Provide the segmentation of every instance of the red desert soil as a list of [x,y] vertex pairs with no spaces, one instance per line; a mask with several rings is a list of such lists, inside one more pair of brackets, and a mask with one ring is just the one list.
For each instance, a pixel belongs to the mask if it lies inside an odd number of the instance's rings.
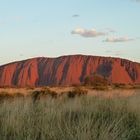
[[86,76],[89,76],[93,74],[93,73],[97,73],[107,77],[111,84],[112,83],[134,84],[140,84],[140,64],[138,63],[123,59],[118,58],[104,57],[93,56],[77,55],[72,55],[68,56],[63,56],[56,58],[45,58],[43,57],[30,59],[22,61],[16,62],[15,62],[1,66],[0,67],[0,87],[6,87],[4,86],[13,87],[23,87],[32,86],[37,87],[35,86],[57,85],[62,85],[60,86],[68,85],[79,84],[83,83]]

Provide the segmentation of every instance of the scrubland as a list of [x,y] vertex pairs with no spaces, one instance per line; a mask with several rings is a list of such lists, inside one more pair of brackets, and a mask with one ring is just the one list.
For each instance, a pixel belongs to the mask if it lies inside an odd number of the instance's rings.
[[55,93],[56,88],[49,89],[45,88],[40,90],[28,90],[33,93],[28,96],[18,93],[7,96],[9,94],[1,94],[0,103],[0,140],[140,140],[140,95],[138,90],[135,94],[127,96],[117,96],[117,93],[114,97],[110,96],[102,96],[104,91],[98,91],[94,96],[88,95],[87,90],[79,88],[75,88],[69,92],[61,89],[61,93],[57,94]]

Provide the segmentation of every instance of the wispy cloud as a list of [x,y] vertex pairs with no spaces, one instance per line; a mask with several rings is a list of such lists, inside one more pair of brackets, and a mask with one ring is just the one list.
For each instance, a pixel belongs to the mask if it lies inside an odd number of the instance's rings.
[[88,30],[83,28],[77,28],[75,29],[70,33],[75,34],[80,35],[80,36],[89,38],[92,37],[104,36],[108,34],[105,32],[96,31],[96,29],[92,29]]
[[0,25],[5,25],[7,23],[4,21],[0,21]]
[[140,2],[140,0],[133,0],[131,1]]
[[119,42],[123,42],[134,41],[134,39],[133,38],[125,37],[107,37],[109,38],[105,38],[107,39],[103,41],[107,42],[111,42],[114,43]]
[[113,55],[112,54],[115,56],[120,56],[124,54],[122,51],[109,50],[106,50],[105,53],[109,55]]
[[115,30],[111,28],[106,28],[105,30],[111,33],[116,33],[116,30]]
[[71,16],[74,18],[77,18],[81,15],[75,14]]

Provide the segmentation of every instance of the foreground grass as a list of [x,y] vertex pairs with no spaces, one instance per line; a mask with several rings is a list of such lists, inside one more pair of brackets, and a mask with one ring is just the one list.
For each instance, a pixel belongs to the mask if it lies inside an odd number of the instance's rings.
[[41,99],[34,103],[30,97],[17,97],[13,99],[4,100],[0,104],[0,140],[140,140],[140,96],[136,96],[127,98],[105,99],[97,97],[82,96],[70,99],[67,97],[56,99],[49,98],[45,99]]

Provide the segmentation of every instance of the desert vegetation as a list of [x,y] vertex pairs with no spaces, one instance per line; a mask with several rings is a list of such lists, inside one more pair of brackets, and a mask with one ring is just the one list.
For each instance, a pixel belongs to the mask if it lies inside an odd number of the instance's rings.
[[70,91],[60,93],[62,94],[60,95],[65,95],[69,98],[73,98],[78,97],[85,95],[87,95],[88,91],[79,87],[74,87],[74,89]]
[[108,89],[109,83],[108,79],[106,77],[96,73],[94,73],[91,75],[86,77],[84,81],[84,85],[87,86],[93,86],[94,89],[99,90],[103,90]]
[[[61,97],[54,98],[55,93],[46,88],[41,91],[37,92],[38,96],[37,102],[33,102],[33,95],[28,97],[13,98],[9,100],[3,100],[0,104],[0,140],[13,140],[17,139],[24,140],[77,140],[140,140],[140,108],[139,104],[140,100],[140,96],[138,95],[133,96],[125,98],[111,98],[94,97],[86,96],[86,91],[81,89],[74,89],[66,94],[62,94]],[[78,95],[71,98],[74,92]],[[44,99],[44,95],[48,97]]]

